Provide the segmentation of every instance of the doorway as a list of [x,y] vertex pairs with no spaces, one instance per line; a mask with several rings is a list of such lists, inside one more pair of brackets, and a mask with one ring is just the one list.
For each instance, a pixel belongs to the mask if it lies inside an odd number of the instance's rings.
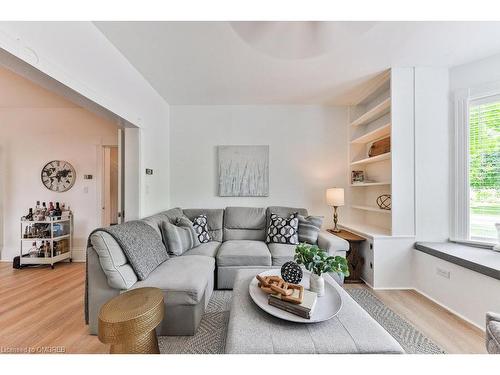
[[102,172],[103,170],[102,214],[102,226],[107,227],[107,226],[119,224],[119,209],[119,155],[118,146],[103,146],[103,165]]

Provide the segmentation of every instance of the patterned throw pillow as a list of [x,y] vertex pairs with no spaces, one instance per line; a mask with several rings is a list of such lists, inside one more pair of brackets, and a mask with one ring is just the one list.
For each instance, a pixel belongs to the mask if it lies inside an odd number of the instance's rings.
[[267,230],[267,235],[266,242],[269,243],[294,244],[299,244],[298,237],[298,212],[292,214],[286,219],[279,216],[273,213],[270,215],[270,219],[269,226]]
[[306,217],[302,215],[298,215],[299,224],[298,227],[298,239],[300,243],[308,243],[314,245],[317,243],[318,236],[323,222],[323,216],[308,216]]
[[205,243],[210,241],[211,239],[210,235],[208,231],[208,220],[206,215],[202,214],[198,216],[193,220],[193,227],[195,230],[197,236],[200,243]]

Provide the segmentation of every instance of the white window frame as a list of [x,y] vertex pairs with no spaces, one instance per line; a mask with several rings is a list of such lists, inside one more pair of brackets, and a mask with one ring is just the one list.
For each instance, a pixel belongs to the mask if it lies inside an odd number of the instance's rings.
[[454,134],[452,166],[452,202],[451,206],[452,210],[451,215],[452,219],[450,231],[450,240],[456,242],[460,242],[489,247],[495,245],[495,242],[488,238],[470,239],[470,200],[469,175],[469,104],[474,101],[486,100],[495,96],[500,96],[500,81],[489,84],[479,87],[457,90],[454,96]]

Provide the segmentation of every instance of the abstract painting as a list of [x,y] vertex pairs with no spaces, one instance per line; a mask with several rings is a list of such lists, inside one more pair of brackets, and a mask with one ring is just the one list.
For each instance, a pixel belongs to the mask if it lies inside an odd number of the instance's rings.
[[269,194],[269,146],[218,146],[219,196],[228,197],[267,197]]

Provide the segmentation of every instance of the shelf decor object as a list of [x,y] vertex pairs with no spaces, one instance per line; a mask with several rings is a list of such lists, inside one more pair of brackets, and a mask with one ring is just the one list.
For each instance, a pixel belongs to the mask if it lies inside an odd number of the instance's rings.
[[337,207],[345,205],[344,204],[344,189],[342,188],[331,188],[326,190],[326,197],[327,203],[328,205],[333,207],[334,211],[334,226],[333,231],[335,232],[339,232],[340,230],[337,225],[338,221]]
[[392,201],[391,196],[390,194],[385,194],[378,196],[376,202],[380,209],[390,211],[391,209],[391,205]]
[[73,216],[71,211],[65,211],[64,216],[56,217],[51,217],[47,216],[42,220],[26,220],[24,216],[20,223],[20,266],[27,265],[50,265],[54,270],[54,264],[67,259],[71,262],[72,258],[73,234]]
[[303,274],[302,269],[296,262],[290,261],[284,264],[281,268],[281,275],[284,280],[285,281],[289,283],[297,284],[302,280]]

